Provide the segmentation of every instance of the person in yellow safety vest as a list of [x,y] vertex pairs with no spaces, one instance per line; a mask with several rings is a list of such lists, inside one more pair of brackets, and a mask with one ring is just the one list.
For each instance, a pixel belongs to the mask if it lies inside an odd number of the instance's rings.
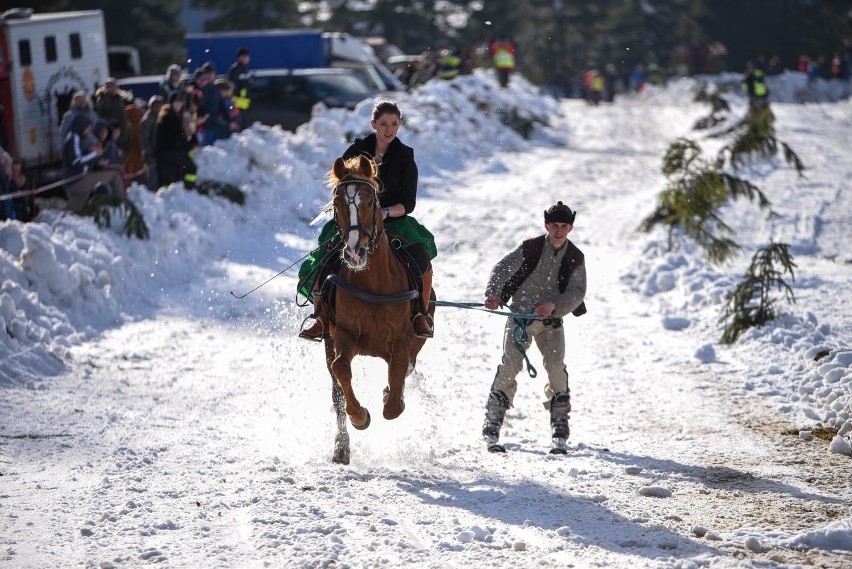
[[449,80],[455,78],[460,73],[461,58],[449,49],[442,49],[439,53],[439,62],[438,77]]
[[583,74],[583,83],[587,102],[593,105],[598,105],[602,99],[605,86],[605,81],[603,75],[595,68],[590,68]]
[[513,43],[507,40],[498,40],[491,45],[490,52],[495,69],[496,69],[500,86],[505,88],[508,85],[510,73],[515,70],[516,49]]
[[235,61],[229,69],[228,78],[234,87],[234,94],[232,98],[235,107],[243,111],[248,109],[250,105],[250,100],[248,96],[248,91],[253,75],[248,67],[250,60],[250,52],[246,47],[241,47],[237,52]]
[[761,69],[757,68],[749,61],[746,66],[745,73],[742,84],[743,88],[747,92],[749,99],[749,104],[751,109],[758,109],[768,106],[768,98],[769,92],[765,82],[765,74]]

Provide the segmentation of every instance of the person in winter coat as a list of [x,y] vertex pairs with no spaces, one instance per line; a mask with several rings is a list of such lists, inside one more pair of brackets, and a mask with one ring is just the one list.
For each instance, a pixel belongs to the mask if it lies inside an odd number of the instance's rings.
[[223,127],[221,132],[219,138],[229,138],[232,133],[241,132],[244,128],[244,118],[236,102],[238,98],[234,96],[234,88],[232,83],[226,79],[218,79],[214,82],[220,93],[220,113]]
[[235,61],[228,70],[228,79],[233,86],[233,102],[238,110],[247,110],[250,105],[250,100],[248,94],[248,90],[253,78],[253,74],[248,67],[251,58],[250,51],[246,48],[242,47],[237,52]]
[[190,171],[194,173],[195,169],[189,156],[190,147],[189,138],[184,129],[184,93],[173,93],[168,104],[163,106],[159,113],[156,125],[155,142],[155,152],[159,182],[161,187],[184,180],[185,175]]
[[768,104],[768,98],[769,92],[766,85],[764,72],[759,68],[748,62],[746,67],[742,85],[748,94],[750,109],[756,109],[765,108]]
[[198,114],[207,116],[203,123],[204,127],[200,137],[201,146],[211,145],[218,139],[229,132],[228,124],[223,115],[223,104],[218,86],[215,85],[216,75],[215,65],[211,62],[207,62],[201,68],[203,76],[206,78],[201,88],[201,100]]
[[[432,270],[431,261],[437,254],[433,235],[410,215],[416,204],[418,172],[413,149],[400,141],[397,136],[403,121],[398,106],[392,101],[381,101],[373,107],[371,125],[375,132],[362,139],[358,139],[342,154],[345,160],[364,154],[376,163],[380,182],[382,187],[379,197],[385,230],[390,234],[398,236],[416,266],[412,268],[422,277],[422,287],[419,311],[413,319],[414,335],[423,338],[433,337],[432,319],[428,312],[432,288]],[[316,253],[305,261],[299,271],[301,295],[319,302],[319,297],[311,293],[319,290],[319,279],[307,282],[315,267],[322,264],[327,253],[319,248]],[[323,311],[315,310],[316,321],[312,327],[300,333],[300,337],[311,340],[320,340],[327,330],[328,312],[323,304]],[[320,243],[324,244],[336,231],[336,221],[330,220],[320,233]]]
[[[59,150],[61,151],[64,146],[73,118],[79,114],[86,114],[93,122],[97,120],[98,116],[91,107],[88,93],[85,91],[76,91],[72,97],[70,106],[63,116],[60,124],[59,139]],[[83,141],[83,150],[88,151],[91,146],[97,142],[94,135],[90,135],[87,139]]]
[[492,61],[497,73],[500,86],[504,88],[508,86],[510,74],[514,71],[516,64],[516,57],[517,49],[513,43],[506,38],[493,42],[489,48],[489,52],[492,58]]
[[34,203],[32,195],[4,199],[4,195],[14,194],[26,188],[27,179],[23,172],[21,163],[15,160],[0,146],[0,221],[9,220],[17,220],[21,222],[31,221],[38,211]]
[[117,141],[119,146],[122,151],[127,151],[129,136],[129,131],[125,108],[127,104],[132,98],[130,94],[119,89],[115,78],[109,77],[104,87],[97,89],[95,96],[95,110],[100,118],[105,119],[108,123],[116,125],[122,131]]
[[140,122],[140,140],[142,148],[142,154],[147,176],[146,186],[151,192],[156,192],[159,187],[157,172],[156,151],[156,126],[158,115],[164,104],[164,98],[160,95],[152,95],[148,102],[148,106]]
[[159,85],[159,94],[166,102],[172,94],[176,92],[184,92],[186,86],[181,77],[184,70],[178,64],[171,64],[168,68],[165,76]]
[[570,313],[579,316],[585,313],[586,273],[583,254],[566,236],[573,230],[576,213],[559,201],[544,212],[544,224],[547,234],[527,240],[499,261],[491,271],[485,294],[485,308],[493,310],[506,303],[513,313],[534,315],[537,319],[523,320],[511,316],[505,325],[502,362],[498,367],[487,400],[482,435],[492,450],[503,450],[497,444],[506,411],[512,407],[518,384],[515,378],[522,369],[524,357],[516,342],[526,351],[534,340],[541,354],[548,379],[545,389],[544,407],[549,410],[554,452],[564,452],[569,433],[568,420],[570,405],[569,377],[565,364],[565,339],[562,318]]
[[69,131],[63,149],[63,174],[65,178],[73,179],[65,186],[69,209],[76,212],[80,211],[94,191],[96,187],[106,188],[107,192],[117,196],[124,196],[125,186],[122,174],[114,169],[106,169],[96,170],[97,166],[102,166],[101,157],[104,151],[100,144],[94,144],[91,150],[85,152],[82,148],[82,143],[91,133],[95,123],[85,114],[79,114],[72,119]]

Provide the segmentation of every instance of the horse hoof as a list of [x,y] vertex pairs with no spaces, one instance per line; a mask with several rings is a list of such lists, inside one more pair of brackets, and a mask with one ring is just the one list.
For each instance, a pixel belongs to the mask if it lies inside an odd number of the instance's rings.
[[[366,421],[361,425],[356,425],[352,423],[354,428],[358,430],[363,430],[367,429],[370,425],[371,421],[371,417],[369,412],[366,408],[362,407],[362,409],[366,415]],[[351,417],[350,420],[351,423]]]
[[400,399],[398,411],[394,410],[390,411],[386,405],[383,412],[383,415],[386,420],[392,420],[400,416],[403,412],[405,408],[404,400]]

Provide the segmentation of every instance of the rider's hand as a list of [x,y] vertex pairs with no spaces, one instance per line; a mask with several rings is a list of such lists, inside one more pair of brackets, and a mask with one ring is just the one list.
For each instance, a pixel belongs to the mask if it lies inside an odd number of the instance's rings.
[[484,305],[487,309],[494,310],[498,308],[500,304],[500,300],[499,295],[494,293],[486,295],[486,299]]
[[537,304],[534,310],[534,313],[539,316],[546,317],[551,316],[555,310],[556,307],[554,303],[550,301],[545,301]]

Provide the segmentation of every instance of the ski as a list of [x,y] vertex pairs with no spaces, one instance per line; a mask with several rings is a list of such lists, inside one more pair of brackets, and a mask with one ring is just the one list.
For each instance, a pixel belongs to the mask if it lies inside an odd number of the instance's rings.
[[502,444],[495,442],[488,444],[487,448],[489,452],[496,453],[506,453],[506,447]]
[[562,438],[553,438],[553,446],[549,452],[550,454],[561,455],[565,455],[568,451],[568,447],[566,439]]

